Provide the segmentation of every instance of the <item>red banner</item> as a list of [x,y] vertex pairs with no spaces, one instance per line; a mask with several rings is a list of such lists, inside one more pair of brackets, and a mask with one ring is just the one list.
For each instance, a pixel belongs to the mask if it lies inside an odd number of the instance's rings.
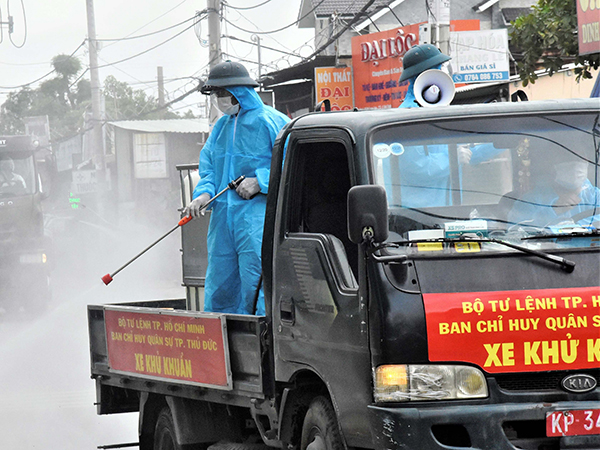
[[600,5],[594,0],[576,0],[578,25],[578,34],[579,54],[582,55],[600,52]]
[[600,367],[600,287],[456,293],[424,294],[430,361],[459,362],[474,363],[489,373],[538,371],[595,368]]
[[190,384],[197,384],[228,389],[232,388],[229,362],[227,358],[225,324],[224,317],[206,314],[202,316],[163,311],[159,313],[148,313],[106,308],[105,313],[105,323],[109,362],[109,370],[137,374],[144,377],[175,380]]

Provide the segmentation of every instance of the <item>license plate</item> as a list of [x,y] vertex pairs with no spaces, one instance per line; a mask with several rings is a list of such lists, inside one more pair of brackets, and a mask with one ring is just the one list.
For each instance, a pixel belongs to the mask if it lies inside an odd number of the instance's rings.
[[589,435],[600,434],[600,409],[593,409],[589,410],[552,411],[546,414],[546,431],[548,437],[559,436],[566,436]]

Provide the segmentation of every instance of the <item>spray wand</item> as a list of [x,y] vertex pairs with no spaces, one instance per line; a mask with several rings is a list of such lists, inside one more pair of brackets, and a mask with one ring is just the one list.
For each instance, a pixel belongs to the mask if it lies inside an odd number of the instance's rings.
[[[105,285],[109,284],[117,274],[141,256],[173,232],[193,219],[192,215],[188,215],[180,220],[174,227],[150,245],[137,255],[111,274],[110,273],[105,275],[101,278]],[[204,210],[215,200],[224,193],[230,189],[235,190],[246,177],[243,175],[228,183],[227,187],[222,190],[210,199],[208,201],[201,209]]]

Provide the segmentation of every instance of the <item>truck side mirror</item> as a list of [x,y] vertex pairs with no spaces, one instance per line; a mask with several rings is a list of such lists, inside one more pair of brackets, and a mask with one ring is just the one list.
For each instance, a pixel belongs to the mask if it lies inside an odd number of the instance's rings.
[[386,240],[389,234],[388,223],[388,212],[387,197],[385,189],[381,186],[377,185],[359,185],[351,188],[348,193],[348,232],[350,240],[355,244],[359,244],[363,242],[363,229],[370,228],[375,242],[382,242]]

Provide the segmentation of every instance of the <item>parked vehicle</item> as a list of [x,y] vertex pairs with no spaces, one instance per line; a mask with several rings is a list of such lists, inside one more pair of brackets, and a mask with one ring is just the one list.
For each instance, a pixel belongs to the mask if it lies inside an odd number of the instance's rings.
[[[387,449],[529,449],[600,448],[600,236],[598,232],[598,165],[600,150],[600,114],[596,100],[553,101],[308,114],[292,121],[281,133],[274,148],[262,253],[266,316],[249,316],[201,312],[198,284],[188,283],[188,299],[88,306],[91,349],[91,373],[96,382],[99,414],[140,411],[140,449],[201,448],[220,441],[247,443],[259,435],[267,446],[288,449],[330,450],[351,447]],[[587,178],[579,181],[579,193],[566,202],[557,181],[569,162],[584,162]],[[197,247],[199,237],[183,232],[184,268],[194,264],[186,249]],[[549,212],[557,217],[546,222]]]
[[44,189],[35,155],[39,148],[30,136],[0,136],[0,310],[13,310],[30,306],[43,309],[48,304],[51,292],[50,287],[48,249],[48,238],[44,236],[44,224],[42,206],[42,200],[48,196]]

